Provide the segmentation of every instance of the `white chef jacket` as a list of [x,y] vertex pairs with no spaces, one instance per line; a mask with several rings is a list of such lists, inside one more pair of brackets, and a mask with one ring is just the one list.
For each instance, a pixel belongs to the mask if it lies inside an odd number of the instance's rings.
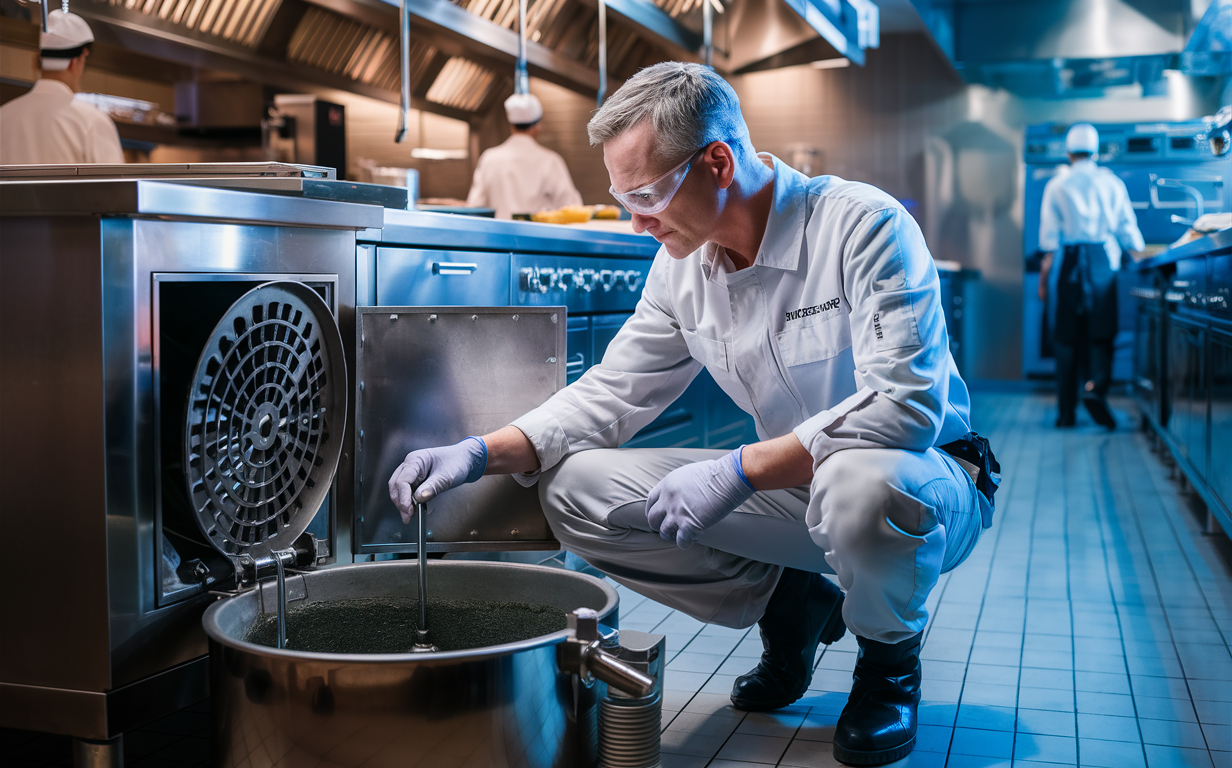
[[510,219],[514,213],[534,213],[547,209],[554,209],[569,205],[582,205],[582,198],[572,181],[565,162],[559,154],[540,145],[534,138],[522,133],[515,133],[503,143],[482,153],[477,164],[467,202],[468,207],[494,207],[496,218]]
[[[711,242],[681,261],[659,250],[635,312],[611,342],[601,362],[541,406],[513,422],[532,442],[544,472],[574,450],[619,446],[648,424],[682,393],[703,366],[738,405],[754,417],[760,440],[794,432],[818,465],[832,453],[846,448],[887,447],[919,451],[958,439],[969,431],[970,396],[950,354],[936,268],[916,222],[895,199],[874,187],[829,176],[809,179],[768,154],[759,157],[774,169],[774,199],[763,240],[753,265],[735,272],[724,250]],[[534,482],[533,474],[518,476],[523,483]]]
[[1043,251],[1057,251],[1066,245],[1085,243],[1104,243],[1113,270],[1119,269],[1122,249],[1141,251],[1145,246],[1124,182],[1108,169],[1099,167],[1094,161],[1086,159],[1077,161],[1049,180],[1044,191],[1040,221],[1039,248]]
[[0,164],[43,164],[124,163],[124,158],[116,127],[111,118],[93,106],[76,99],[72,90],[65,83],[50,79],[39,79],[29,92],[0,107]]

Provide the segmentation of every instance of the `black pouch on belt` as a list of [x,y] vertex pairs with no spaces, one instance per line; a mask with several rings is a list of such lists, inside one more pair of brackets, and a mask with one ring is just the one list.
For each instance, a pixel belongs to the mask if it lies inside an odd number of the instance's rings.
[[993,453],[989,441],[972,430],[958,440],[938,447],[942,451],[975,467],[979,470],[974,480],[977,489],[995,506],[994,495],[1001,482],[1000,466]]

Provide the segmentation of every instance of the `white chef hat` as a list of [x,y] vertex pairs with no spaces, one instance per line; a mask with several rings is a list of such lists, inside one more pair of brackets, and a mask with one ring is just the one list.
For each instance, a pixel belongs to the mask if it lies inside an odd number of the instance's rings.
[[1099,136],[1097,130],[1090,123],[1080,123],[1071,127],[1066,136],[1066,152],[1071,153],[1084,153],[1097,154],[1099,147]]
[[95,40],[89,26],[83,18],[73,13],[67,13],[60,10],[52,10],[48,15],[47,30],[40,33],[40,52],[42,69],[50,71],[61,71],[67,69],[70,61],[81,54],[81,49]]
[[508,121],[513,125],[526,125],[536,123],[543,117],[544,111],[541,103],[538,98],[531,94],[514,94],[505,101],[504,105]]

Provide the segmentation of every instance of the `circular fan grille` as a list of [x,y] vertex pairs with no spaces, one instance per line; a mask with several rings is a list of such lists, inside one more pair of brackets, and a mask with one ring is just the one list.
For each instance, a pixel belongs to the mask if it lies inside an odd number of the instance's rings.
[[345,415],[346,377],[340,336],[327,306],[315,292],[300,283],[278,282],[256,287],[231,306],[215,328],[199,360],[188,399],[185,436],[185,472],[196,520],[210,542],[226,555],[259,558],[274,550],[287,549],[307,527],[327,494],[340,454]]

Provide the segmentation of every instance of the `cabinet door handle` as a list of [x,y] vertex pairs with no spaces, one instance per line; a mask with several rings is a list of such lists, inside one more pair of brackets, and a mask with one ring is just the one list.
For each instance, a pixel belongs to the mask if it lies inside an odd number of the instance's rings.
[[584,354],[579,352],[569,357],[567,361],[566,369],[567,375],[582,374],[586,368],[585,358]]
[[432,267],[432,273],[442,275],[469,275],[474,273],[478,268],[478,264],[474,263],[448,262],[433,262]]

